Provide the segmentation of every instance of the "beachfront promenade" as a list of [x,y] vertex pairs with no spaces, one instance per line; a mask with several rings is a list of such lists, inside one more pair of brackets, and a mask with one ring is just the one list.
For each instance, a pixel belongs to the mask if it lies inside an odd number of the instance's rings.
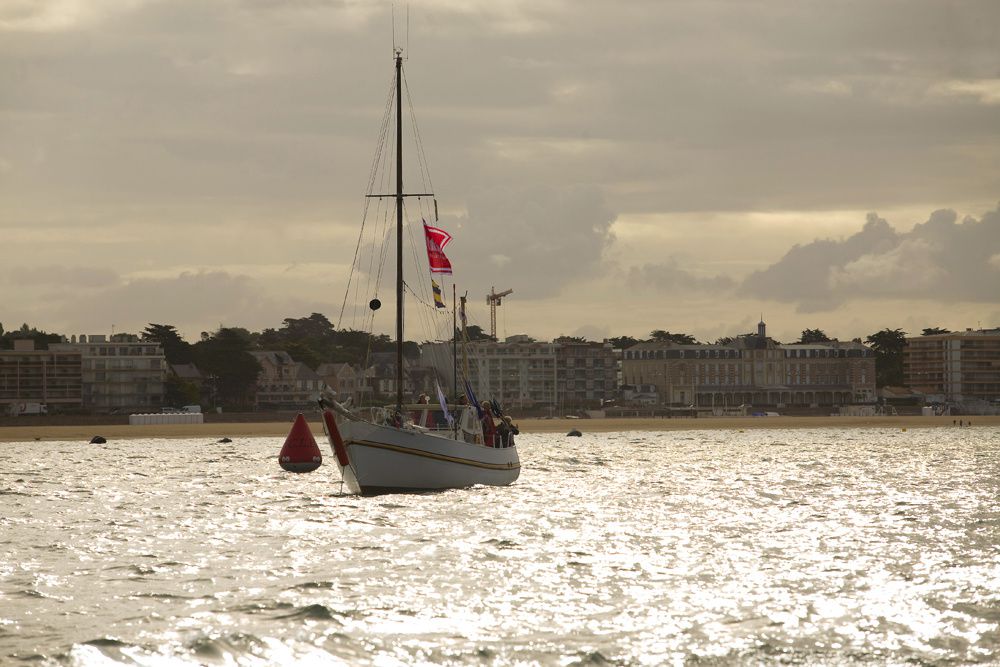
[[[523,435],[538,433],[566,433],[574,429],[584,434],[591,433],[642,431],[839,428],[913,429],[918,428],[958,428],[957,422],[971,423],[972,427],[1000,426],[1000,416],[923,417],[919,416],[857,417],[809,416],[805,417],[769,417],[679,418],[529,419],[516,420]],[[292,424],[291,417],[286,421],[248,422],[244,421],[217,421],[201,424],[130,425],[126,424],[54,424],[41,419],[21,424],[0,426],[0,442],[36,441],[89,441],[92,436],[100,435],[111,441],[115,439],[182,438],[203,437],[207,439],[286,436]],[[323,436],[323,429],[317,415],[307,415],[313,433],[319,441]]]

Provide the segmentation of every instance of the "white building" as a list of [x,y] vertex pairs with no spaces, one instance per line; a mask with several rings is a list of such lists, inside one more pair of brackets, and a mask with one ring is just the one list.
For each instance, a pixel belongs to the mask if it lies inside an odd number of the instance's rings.
[[137,336],[129,334],[116,334],[109,338],[103,335],[82,335],[67,342],[49,344],[49,350],[53,352],[78,352],[81,356],[82,388],[82,406],[98,412],[156,411],[162,406],[167,366],[163,352],[158,342],[140,340]]

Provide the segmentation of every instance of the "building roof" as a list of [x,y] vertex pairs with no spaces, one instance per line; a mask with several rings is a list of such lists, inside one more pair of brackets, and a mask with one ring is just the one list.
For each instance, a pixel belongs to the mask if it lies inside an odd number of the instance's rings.
[[300,380],[322,380],[322,378],[314,371],[305,364],[301,362],[294,362],[296,368],[295,379]]
[[286,351],[252,351],[249,353],[259,361],[267,361],[276,366],[281,365],[289,365],[297,363]]
[[1000,328],[984,329],[974,329],[968,328],[963,331],[959,331],[942,334],[937,334],[906,337],[906,341],[923,340],[951,340],[970,337],[1000,337]]
[[330,362],[320,364],[316,370],[317,374],[324,377],[332,375],[338,376],[346,370],[348,370],[356,374],[358,372],[350,363],[331,363]]

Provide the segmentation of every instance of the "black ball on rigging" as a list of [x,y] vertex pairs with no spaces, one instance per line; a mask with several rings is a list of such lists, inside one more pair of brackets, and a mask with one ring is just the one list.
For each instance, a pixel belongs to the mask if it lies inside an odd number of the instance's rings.
[[372,311],[377,311],[381,307],[381,303],[379,299],[375,298],[369,302],[369,306]]

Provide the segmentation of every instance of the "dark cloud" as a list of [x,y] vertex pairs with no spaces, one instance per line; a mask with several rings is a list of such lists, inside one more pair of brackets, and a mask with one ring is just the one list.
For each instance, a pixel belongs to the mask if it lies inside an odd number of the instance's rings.
[[996,286],[1000,281],[996,258],[1000,250],[1000,213],[999,209],[985,213],[980,221],[970,216],[958,223],[956,212],[949,210],[936,210],[925,223],[916,225],[909,233],[897,233],[887,221],[872,213],[862,230],[844,240],[818,240],[805,245],[796,245],[778,262],[747,277],[739,288],[739,294],[756,298],[796,303],[800,311],[808,312],[831,309],[844,302],[856,299],[884,298],[951,301],[997,301]]

